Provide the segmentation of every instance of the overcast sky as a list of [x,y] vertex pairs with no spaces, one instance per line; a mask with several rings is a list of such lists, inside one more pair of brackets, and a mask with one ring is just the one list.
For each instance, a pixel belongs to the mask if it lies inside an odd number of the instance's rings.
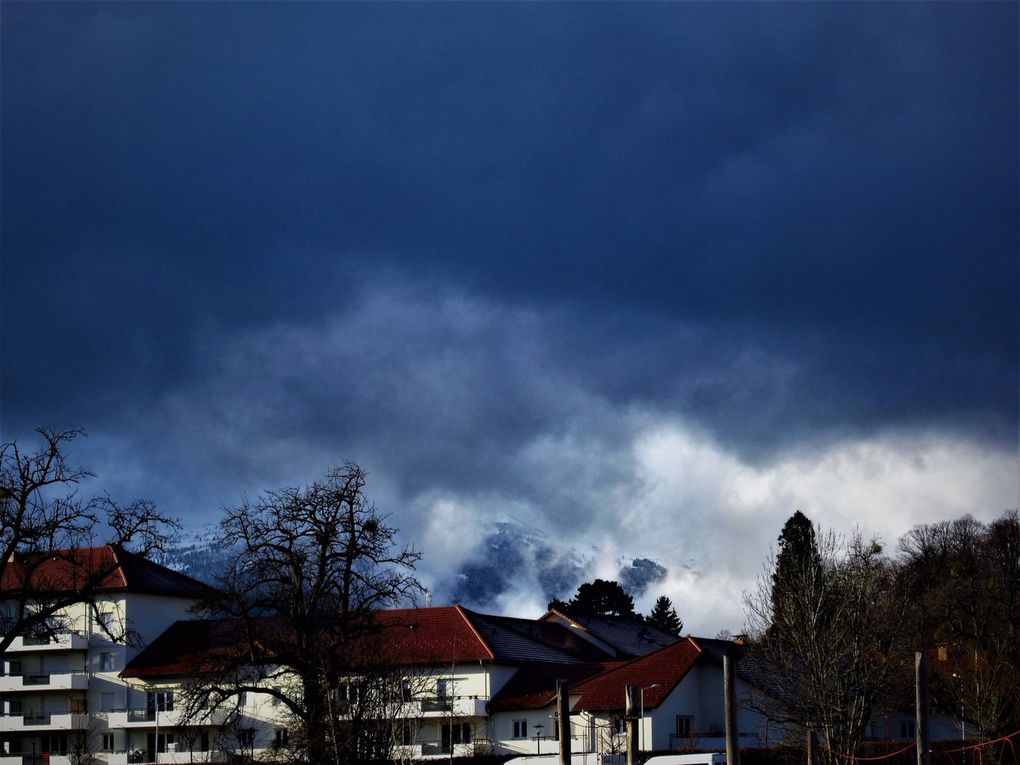
[[664,592],[698,635],[743,627],[741,600],[786,518],[797,508],[826,527],[877,534],[891,547],[913,524],[969,514],[986,521],[1018,503],[1018,8],[1015,2],[562,4],[544,3],[2,3],[2,18],[2,436],[26,441],[41,423],[88,429],[74,456],[98,475],[88,489],[151,499],[189,524],[215,522],[220,508],[265,488],[305,484],[346,458],[370,470],[369,495],[424,555],[420,574],[441,598],[459,573],[488,560],[498,522],[542,540],[494,593],[488,611],[539,615],[547,599],[537,570],[554,558],[578,575],[616,577],[633,557],[650,558],[669,572],[637,599],[643,609]]

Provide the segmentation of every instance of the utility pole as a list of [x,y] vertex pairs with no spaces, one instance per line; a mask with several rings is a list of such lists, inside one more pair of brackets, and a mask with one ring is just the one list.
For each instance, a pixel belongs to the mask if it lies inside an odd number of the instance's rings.
[[929,728],[929,672],[927,651],[920,651],[915,653],[916,716],[916,735],[917,765],[930,765]]
[[569,686],[566,680],[561,679],[556,681],[557,699],[557,720],[559,744],[559,765],[571,765],[571,755],[569,693]]
[[818,738],[815,729],[812,727],[807,730],[807,765],[819,765],[818,746]]
[[635,685],[629,684],[625,686],[625,704],[626,742],[627,748],[626,761],[626,765],[637,765],[637,759],[638,755],[637,746],[637,719],[636,714],[637,700],[636,702],[637,688]]
[[739,735],[737,717],[735,662],[732,655],[733,647],[728,645],[723,657],[724,707],[725,721],[727,765],[740,765]]

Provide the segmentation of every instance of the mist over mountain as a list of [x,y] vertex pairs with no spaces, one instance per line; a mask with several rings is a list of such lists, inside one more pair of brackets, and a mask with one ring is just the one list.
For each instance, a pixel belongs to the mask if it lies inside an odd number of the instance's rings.
[[[656,583],[666,580],[668,568],[648,558],[621,558],[607,562],[596,546],[565,545],[561,547],[541,533],[512,522],[499,522],[492,527],[479,554],[443,580],[430,583],[430,601],[435,604],[454,603],[484,611],[499,612],[521,592],[536,593],[543,604],[554,598],[569,599],[581,583],[596,578],[615,578],[636,600]],[[218,528],[214,523],[192,528],[181,533],[159,558],[160,563],[213,586],[229,563],[231,551],[217,543]]]
[[533,601],[536,595],[544,603],[554,598],[569,599],[581,583],[599,577],[616,579],[636,600],[652,585],[665,579],[668,573],[665,567],[647,558],[621,558],[608,562],[596,546],[558,546],[542,534],[512,522],[499,522],[488,535],[480,553],[448,579],[437,583],[433,596],[436,602],[447,601],[482,610],[494,610],[494,604],[511,602],[518,593],[527,593]]

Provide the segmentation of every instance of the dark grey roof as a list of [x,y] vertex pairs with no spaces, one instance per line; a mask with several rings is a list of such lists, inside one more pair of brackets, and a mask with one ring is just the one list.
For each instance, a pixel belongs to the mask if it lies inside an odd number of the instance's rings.
[[573,614],[563,614],[568,618],[581,625],[594,637],[616,649],[619,658],[634,658],[647,655],[668,645],[675,643],[679,638],[651,625],[636,619],[625,617],[613,617],[577,616]]
[[736,661],[735,667],[737,676],[776,700],[782,700],[789,691],[790,679],[782,676],[773,665],[765,661],[746,645],[729,640],[693,637],[694,642],[702,649],[702,654],[706,660],[722,665],[725,652],[730,652]]
[[194,598],[203,598],[211,592],[210,587],[184,574],[165,567],[121,548],[117,548],[117,560],[127,582],[127,589],[132,592],[149,593],[175,597]]
[[562,664],[571,664],[583,662],[603,661],[608,658],[605,653],[574,635],[562,625],[526,619],[481,614],[467,609],[462,609],[483,639],[496,655],[497,660],[513,663],[531,663],[536,662]]

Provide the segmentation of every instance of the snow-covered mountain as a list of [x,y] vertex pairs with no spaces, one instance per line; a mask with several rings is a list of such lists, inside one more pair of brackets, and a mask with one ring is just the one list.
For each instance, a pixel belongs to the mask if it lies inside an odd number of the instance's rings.
[[216,541],[219,531],[217,524],[206,524],[185,529],[160,557],[159,562],[171,569],[179,571],[213,586],[229,560],[230,550],[222,547]]
[[[431,583],[433,603],[458,603],[481,610],[492,610],[499,599],[515,591],[528,591],[536,594],[543,604],[554,598],[570,599],[580,583],[596,578],[596,565],[602,553],[594,546],[575,545],[561,546],[540,533],[513,522],[501,522],[494,525],[488,533],[478,555],[442,580]],[[218,528],[214,523],[185,529],[159,560],[162,564],[214,586],[226,566],[232,551],[217,544]],[[636,600],[650,587],[666,578],[668,569],[650,558],[625,558],[617,559],[617,580]]]

